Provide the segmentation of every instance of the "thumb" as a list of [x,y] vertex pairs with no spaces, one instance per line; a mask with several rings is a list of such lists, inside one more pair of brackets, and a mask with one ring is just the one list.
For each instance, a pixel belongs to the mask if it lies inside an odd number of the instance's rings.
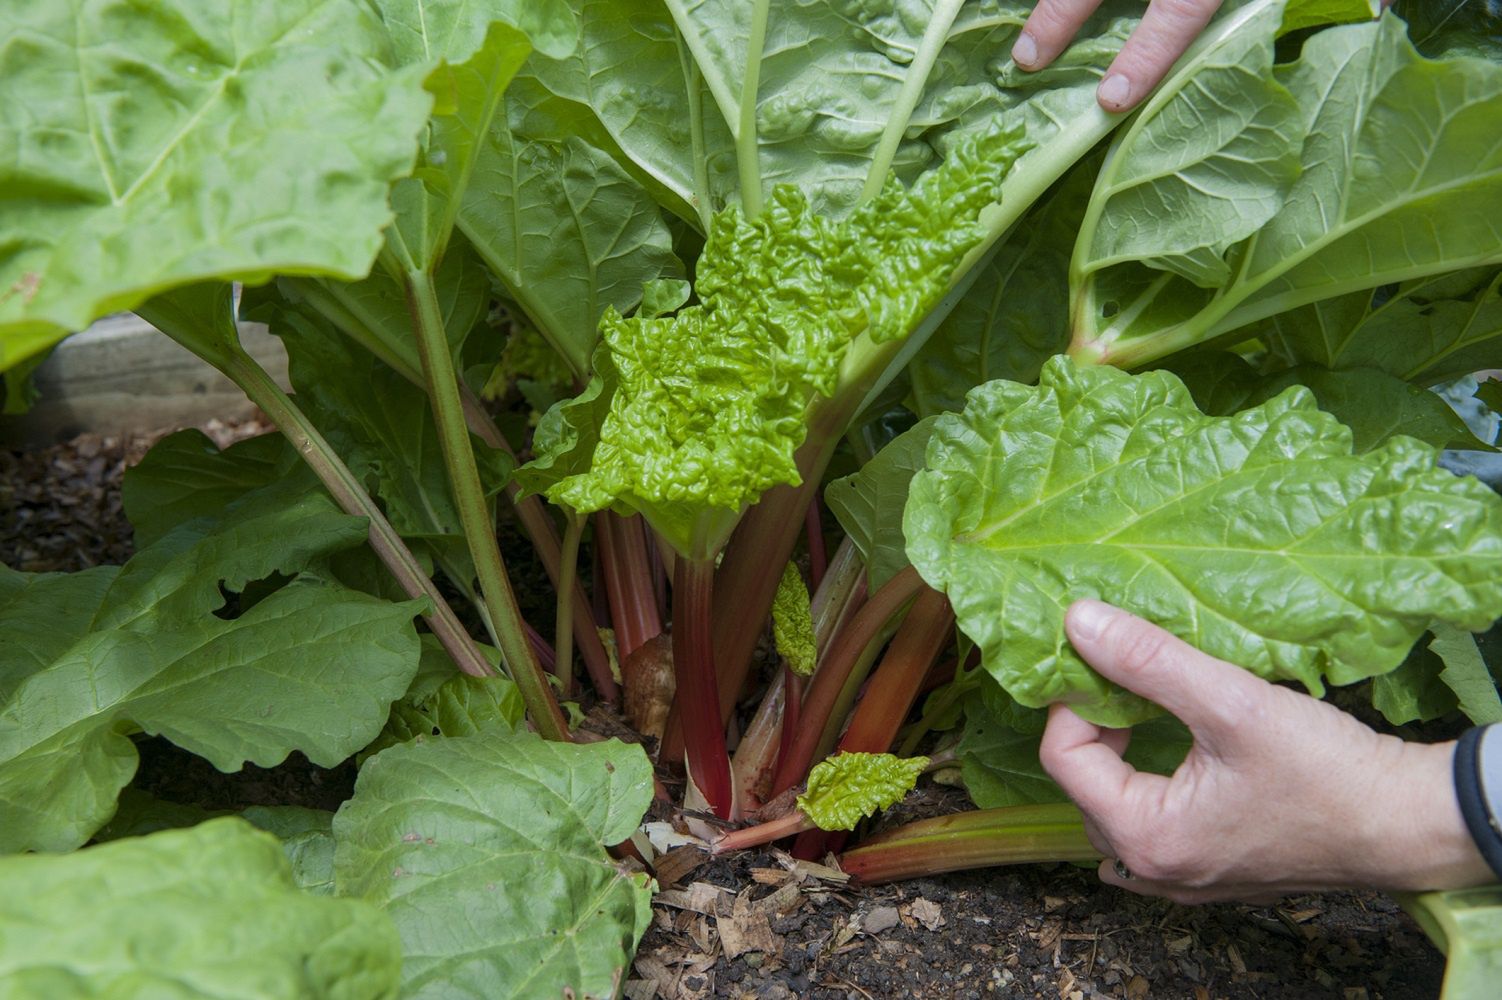
[[1250,708],[1263,699],[1272,686],[1243,669],[1203,653],[1156,625],[1097,600],[1079,600],[1069,607],[1065,621],[1067,635],[1080,656],[1102,676],[1163,707],[1186,724],[1197,737],[1210,739],[1239,730]]

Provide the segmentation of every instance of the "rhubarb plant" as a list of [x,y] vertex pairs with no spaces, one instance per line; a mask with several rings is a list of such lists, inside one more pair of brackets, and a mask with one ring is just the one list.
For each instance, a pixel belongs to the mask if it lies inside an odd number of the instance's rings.
[[[1431,386],[1502,366],[1502,62],[1495,23],[1325,0],[1229,1],[1137,112],[1106,114],[1094,89],[1140,17],[1140,5],[1107,0],[1048,70],[1024,74],[1007,56],[1031,4],[630,0],[274,0],[271,4],[25,0],[0,15],[0,75],[19,97],[0,108],[7,251],[0,254],[0,356],[9,402],[48,346],[106,312],[132,308],[240,384],[280,431],[220,451],[194,432],[162,439],[125,481],[137,552],[127,564],[67,575],[0,569],[0,852],[78,852],[0,862],[18,928],[40,908],[78,924],[68,887],[103,870],[217,871],[215,891],[255,895],[287,919],[247,944],[269,956],[249,996],[287,995],[276,977],[306,967],[308,996],[614,995],[647,922],[648,879],[622,859],[650,799],[687,784],[682,815],[753,824],[717,833],[720,851],[786,837],[804,858],[835,852],[865,881],[978,864],[1092,858],[1078,815],[1036,765],[1041,706],[1062,701],[1101,723],[1135,726],[1134,764],[1170,771],[1188,744],[1183,728],[1090,672],[1064,639],[1062,612],[1077,597],[1110,599],[1267,678],[1354,691],[1392,719],[1502,716],[1480,633],[1502,613],[1502,500],[1435,463],[1442,449],[1487,450]],[[355,796],[337,812],[243,813],[282,840],[293,874],[244,823],[146,799],[130,784],[144,735],[160,735],[226,771],[300,752],[318,764],[358,762]],[[173,960],[95,940],[63,950],[95,993],[171,974]],[[872,830],[925,771],[956,767],[980,811]],[[289,354],[290,395],[239,346],[239,323],[265,322]],[[616,705],[659,740],[655,776],[642,748],[587,742]],[[0,952],[0,993],[40,983],[31,946]],[[141,939],[170,940],[203,918],[185,895]]]

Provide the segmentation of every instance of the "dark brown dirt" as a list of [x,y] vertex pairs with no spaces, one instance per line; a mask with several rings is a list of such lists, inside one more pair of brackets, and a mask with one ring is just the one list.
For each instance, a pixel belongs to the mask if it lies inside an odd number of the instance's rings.
[[[642,944],[627,996],[839,1000],[900,997],[925,998],[1033,997],[1078,1000],[1094,997],[1271,1000],[1324,997],[1398,1000],[1438,996],[1444,961],[1394,902],[1376,893],[1334,893],[1292,897],[1276,908],[1226,905],[1189,908],[1124,893],[1101,884],[1092,872],[1061,864],[976,871],[853,890],[822,881],[787,879],[797,889],[792,906],[782,909],[777,886],[756,884],[781,869],[786,856],[759,854],[707,864],[688,878],[723,888],[706,915],[668,904],[676,895],[659,896],[654,924]],[[729,956],[719,926],[730,925],[732,947],[747,938],[766,949]],[[759,902],[765,910],[765,937],[740,929],[755,924]],[[753,886],[737,913],[736,896]]]
[[[1428,1000],[1438,995],[1444,960],[1389,898],[1368,892],[1297,896],[1274,908],[1228,905],[1187,908],[1102,887],[1092,872],[1062,865],[976,871],[859,890],[808,874],[779,852],[762,852],[715,860],[685,873],[654,905],[655,922],[642,943],[626,992],[630,998],[812,998],[816,1000],[1001,997],[1258,1000],[1334,997],[1343,1000]],[[0,452],[0,562],[29,571],[70,571],[126,559],[131,538],[118,501],[119,476],[150,442],[86,436],[68,444],[30,453]],[[165,799],[212,809],[236,809],[255,804],[294,804],[333,809],[353,790],[353,764],[327,771],[296,755],[279,767],[226,775],[161,739],[142,739],[137,786]],[[209,428],[226,443],[246,428]]]

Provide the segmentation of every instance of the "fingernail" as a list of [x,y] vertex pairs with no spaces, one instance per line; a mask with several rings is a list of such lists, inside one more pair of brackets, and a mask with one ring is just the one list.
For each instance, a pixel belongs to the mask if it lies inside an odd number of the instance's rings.
[[1038,59],[1038,48],[1035,40],[1029,32],[1023,31],[1015,42],[1011,54],[1015,63],[1024,66],[1032,66]]
[[1071,634],[1080,639],[1088,641],[1098,638],[1116,612],[1111,606],[1099,601],[1087,599],[1075,602],[1067,612],[1067,623]]
[[1121,108],[1129,102],[1131,95],[1131,84],[1127,77],[1119,73],[1107,76],[1098,88],[1098,96],[1101,103],[1117,108]]

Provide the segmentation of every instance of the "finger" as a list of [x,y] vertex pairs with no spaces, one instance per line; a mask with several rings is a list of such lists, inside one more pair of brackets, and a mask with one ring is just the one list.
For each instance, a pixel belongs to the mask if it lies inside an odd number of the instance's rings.
[[1064,50],[1099,4],[1100,0],[1040,0],[1026,21],[1012,50],[1012,58],[1019,67],[1029,70],[1040,69],[1048,65]]
[[1134,107],[1160,82],[1174,63],[1204,28],[1220,5],[1221,0],[1152,0],[1142,20],[1119,52],[1098,88],[1098,101],[1107,111],[1122,112]]
[[1100,675],[1156,703],[1183,721],[1197,738],[1214,743],[1233,734],[1249,707],[1264,701],[1272,689],[1268,683],[1238,667],[1205,654],[1149,622],[1097,600],[1075,601],[1066,614],[1066,631],[1075,649]]
[[1132,732],[1131,728],[1112,728],[1100,727],[1100,742],[1119,756],[1124,756],[1130,744]]
[[1039,756],[1044,769],[1082,810],[1107,829],[1121,807],[1128,784],[1136,773],[1111,747],[1101,741],[1103,730],[1081,718],[1063,704],[1050,706],[1048,721],[1040,743]]
[[1117,852],[1110,840],[1093,820],[1088,816],[1083,816],[1082,825],[1087,839],[1093,848],[1102,855],[1109,858],[1117,857]]

